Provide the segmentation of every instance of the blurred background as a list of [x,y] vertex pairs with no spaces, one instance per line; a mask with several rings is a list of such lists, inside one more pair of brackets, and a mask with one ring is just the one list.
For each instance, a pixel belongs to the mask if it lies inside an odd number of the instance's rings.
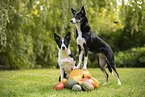
[[[115,59],[117,67],[145,67],[145,0],[0,0],[0,69],[19,69],[42,68],[57,68],[59,67],[57,63],[58,56],[58,52],[57,45],[54,39],[53,33],[55,32],[62,37],[64,37],[68,31],[71,31],[71,38],[70,47],[78,63],[78,52],[77,45],[75,39],[76,35],[75,34],[76,26],[70,23],[70,19],[73,18],[70,8],[74,8],[76,11],[80,11],[81,7],[84,6],[86,11],[86,15],[89,21],[89,25],[91,26],[92,31],[109,44],[114,51]],[[89,54],[88,67],[92,68],[99,67],[97,59],[95,55]]]

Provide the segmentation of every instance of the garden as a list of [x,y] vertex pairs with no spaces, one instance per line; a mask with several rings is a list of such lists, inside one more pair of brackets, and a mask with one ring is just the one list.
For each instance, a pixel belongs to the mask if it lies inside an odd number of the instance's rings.
[[[86,97],[91,96],[96,96],[100,97],[105,96],[130,96],[141,97],[145,96],[145,53],[145,0],[1,0],[0,3],[0,83],[0,97],[23,96],[33,96],[37,97],[44,96],[51,97],[56,96],[60,97],[73,96],[82,96]],[[78,64],[79,56],[78,49],[76,41],[76,27],[70,21],[73,17],[71,12],[71,8],[73,8],[79,12],[82,6],[84,6],[91,30],[98,36],[111,46],[114,54],[117,70],[120,76],[120,80],[123,85],[117,85],[117,80],[115,74],[113,76],[107,71],[109,75],[109,81],[107,85],[103,86],[105,79],[103,74],[99,68],[98,61],[95,55],[91,54],[88,55],[88,64],[87,66],[93,77],[99,81],[100,87],[88,92],[81,91],[77,92],[67,89],[55,90],[55,86],[58,82],[60,74],[59,66],[57,61],[58,59],[58,52],[57,45],[54,38],[54,33],[57,33],[60,37],[64,37],[70,30],[71,33],[70,48],[76,60],[76,65]]]

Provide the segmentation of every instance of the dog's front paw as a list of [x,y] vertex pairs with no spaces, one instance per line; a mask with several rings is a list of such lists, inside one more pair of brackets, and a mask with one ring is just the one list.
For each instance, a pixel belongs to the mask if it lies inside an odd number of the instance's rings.
[[77,69],[76,65],[73,69]]
[[112,75],[114,75],[113,71],[112,70]]
[[107,83],[106,82],[102,85],[106,85]]
[[75,66],[73,69],[78,69],[80,68]]
[[118,82],[118,85],[121,85],[121,82]]
[[87,67],[85,66],[84,65],[82,69],[87,70]]
[[79,63],[76,67],[75,65],[75,69],[79,69],[80,68],[80,64]]

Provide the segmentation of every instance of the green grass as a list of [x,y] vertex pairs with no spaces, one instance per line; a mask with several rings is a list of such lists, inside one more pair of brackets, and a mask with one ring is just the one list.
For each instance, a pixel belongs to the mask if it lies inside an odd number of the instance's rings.
[[113,77],[108,71],[109,77],[109,81],[107,85],[103,86],[102,84],[103,84],[105,79],[103,74],[99,68],[95,69],[88,69],[92,74],[92,76],[96,78],[100,83],[100,87],[93,90],[94,91],[86,92],[83,91],[79,92],[75,92],[71,90],[65,89],[55,91],[55,84],[59,83],[58,82],[58,77],[60,76],[60,72],[59,69],[42,69],[28,70],[24,70],[4,71],[0,71],[0,96],[3,97],[9,97],[16,96],[23,97],[21,96],[30,97],[76,97],[122,97],[144,97],[145,95],[145,68],[119,68],[117,69],[119,74],[120,74],[120,79],[122,83],[122,85],[118,85],[117,82],[117,80],[115,75],[115,73]]

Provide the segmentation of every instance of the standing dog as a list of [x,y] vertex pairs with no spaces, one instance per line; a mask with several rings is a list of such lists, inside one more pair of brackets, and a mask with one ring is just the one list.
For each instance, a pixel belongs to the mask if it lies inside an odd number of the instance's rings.
[[76,28],[77,28],[76,33],[76,37],[77,37],[76,39],[79,50],[79,62],[76,68],[79,68],[82,62],[83,50],[85,51],[84,58],[84,64],[83,69],[87,69],[87,66],[88,52],[94,53],[99,56],[99,61],[100,67],[105,76],[105,83],[103,85],[107,84],[108,79],[108,75],[105,68],[106,68],[106,63],[107,65],[107,66],[110,72],[112,73],[112,68],[115,71],[118,81],[119,86],[121,83],[119,79],[119,76],[116,70],[116,65],[114,61],[114,55],[112,50],[110,46],[95,34],[91,29],[88,23],[88,20],[85,14],[85,11],[84,6],[82,7],[80,12],[76,12],[72,7],[71,9],[72,13],[74,17],[75,18],[70,19],[71,23],[75,24]]
[[71,34],[69,31],[68,34],[65,36],[66,37],[61,39],[56,33],[54,33],[54,37],[57,44],[57,48],[59,49],[58,58],[58,63],[60,67],[61,77],[60,82],[64,77],[66,72],[67,76],[71,71],[72,70],[75,68],[75,63],[76,63],[73,57],[70,49],[69,48],[69,43]]

